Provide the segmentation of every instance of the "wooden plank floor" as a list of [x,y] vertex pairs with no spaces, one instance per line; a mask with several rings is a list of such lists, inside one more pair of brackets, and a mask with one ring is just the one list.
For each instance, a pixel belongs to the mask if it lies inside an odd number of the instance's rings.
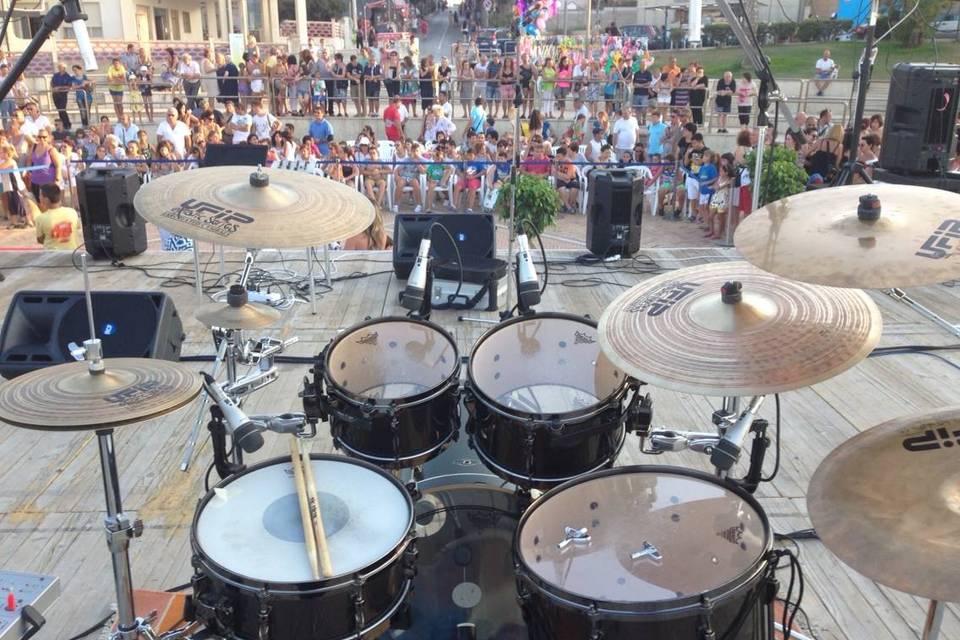
[[[52,573],[63,579],[63,594],[48,616],[49,623],[37,640],[62,640],[95,621],[114,598],[109,561],[101,527],[103,498],[95,438],[92,433],[44,434],[0,425],[0,566],[6,569]],[[758,494],[778,533],[809,527],[804,493],[814,470],[827,453],[851,436],[889,418],[960,403],[956,370],[933,358],[912,355],[869,359],[841,376],[807,389],[783,394],[783,453],[780,473],[773,483],[763,485]],[[188,408],[149,423],[123,428],[116,435],[125,507],[145,521],[144,537],[131,543],[133,574],[137,587],[165,589],[190,579],[189,527],[212,451],[204,439],[188,474],[179,471],[180,452],[197,410]],[[825,640],[900,640],[919,637],[926,601],[879,586],[838,562],[818,541],[799,542],[808,587],[803,603],[814,635]],[[387,272],[338,284],[319,303],[317,316],[303,303],[288,311],[276,333],[300,336],[293,355],[315,355],[336,332],[366,318],[402,312],[396,301],[399,288],[387,253],[335,255],[338,274]],[[647,276],[569,264],[556,274],[540,308],[599,316],[606,304],[627,287]],[[0,270],[8,278],[0,286],[0,310],[21,289],[80,289],[83,280],[63,253],[0,253]],[[882,346],[905,344],[951,344],[952,337],[904,306],[879,293],[874,293],[886,320]],[[704,429],[718,400],[652,389],[656,424],[683,429]],[[302,409],[296,396],[307,367],[284,365],[280,381],[248,400],[251,413]],[[187,333],[184,354],[212,354],[208,332],[191,316],[202,299],[189,287],[164,288],[175,300]],[[98,267],[91,276],[95,290],[159,290],[164,283],[137,270]],[[685,250],[653,249],[644,253],[666,269],[734,257],[730,250],[697,248]],[[633,439],[622,453],[620,464],[673,464],[708,469],[706,457],[691,452],[653,457],[641,454]],[[936,286],[911,291],[919,301],[952,318],[960,317],[960,287]],[[488,325],[458,322],[456,311],[434,313],[434,320],[451,331],[464,355]],[[191,277],[189,255],[147,254],[129,259],[127,265],[160,265],[181,271],[149,271],[154,275]],[[944,639],[960,640],[960,608],[950,607],[944,621]],[[271,436],[254,460],[283,455],[287,445]],[[285,252],[285,266],[304,271],[303,252]],[[557,286],[561,281],[597,277],[593,287]],[[331,451],[330,435],[322,432],[312,445],[315,451]],[[276,252],[264,252],[261,267],[280,267]],[[241,254],[229,253],[228,269],[237,269]],[[772,420],[773,402],[768,402],[761,413]],[[574,254],[555,254],[551,258],[568,261]],[[470,313],[491,318],[494,314]]]

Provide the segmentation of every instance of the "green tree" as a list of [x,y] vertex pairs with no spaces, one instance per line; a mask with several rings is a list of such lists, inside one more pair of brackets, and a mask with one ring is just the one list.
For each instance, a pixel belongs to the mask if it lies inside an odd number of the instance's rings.
[[[346,0],[306,0],[307,20],[322,21],[337,20],[346,14],[347,10]],[[294,0],[279,0],[279,9],[278,11],[280,20],[296,20]]]
[[[923,44],[933,33],[932,22],[950,5],[950,0],[920,0],[916,10],[901,24],[890,35],[898,40],[903,46],[914,47]],[[891,4],[888,8],[889,21],[891,25],[896,23],[913,8],[915,2],[903,2],[895,5]],[[877,37],[885,33],[878,28]]]

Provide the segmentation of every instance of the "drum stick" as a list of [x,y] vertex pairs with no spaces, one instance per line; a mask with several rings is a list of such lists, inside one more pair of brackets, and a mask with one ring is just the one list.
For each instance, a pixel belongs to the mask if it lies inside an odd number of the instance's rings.
[[315,477],[309,452],[304,449],[302,453],[302,459],[307,496],[310,509],[317,552],[319,556],[322,577],[331,577],[333,573],[333,568],[322,520],[322,513],[316,486]]
[[318,581],[321,577],[318,564],[317,549],[305,482],[304,472],[300,450],[299,441],[296,436],[291,434],[290,439],[291,461],[294,473],[294,479],[299,501],[303,531],[309,560],[311,567],[313,578]]

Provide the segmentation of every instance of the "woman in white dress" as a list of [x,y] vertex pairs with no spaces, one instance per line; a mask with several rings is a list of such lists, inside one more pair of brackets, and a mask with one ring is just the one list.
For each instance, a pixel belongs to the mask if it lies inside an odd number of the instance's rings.
[[217,65],[214,59],[214,54],[209,48],[205,48],[203,52],[203,57],[200,61],[201,73],[201,82],[202,90],[207,100],[208,107],[211,111],[215,109],[216,98],[219,93],[216,74]]

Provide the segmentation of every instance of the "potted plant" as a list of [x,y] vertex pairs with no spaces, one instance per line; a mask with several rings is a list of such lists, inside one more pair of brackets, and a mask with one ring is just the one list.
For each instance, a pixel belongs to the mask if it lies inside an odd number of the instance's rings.
[[[557,214],[561,206],[560,196],[547,179],[527,174],[517,174],[517,192],[515,218],[516,232],[528,232],[535,229],[535,235],[539,235],[547,228],[555,223]],[[513,187],[512,182],[506,181],[500,190],[495,209],[501,219],[509,222]]]

